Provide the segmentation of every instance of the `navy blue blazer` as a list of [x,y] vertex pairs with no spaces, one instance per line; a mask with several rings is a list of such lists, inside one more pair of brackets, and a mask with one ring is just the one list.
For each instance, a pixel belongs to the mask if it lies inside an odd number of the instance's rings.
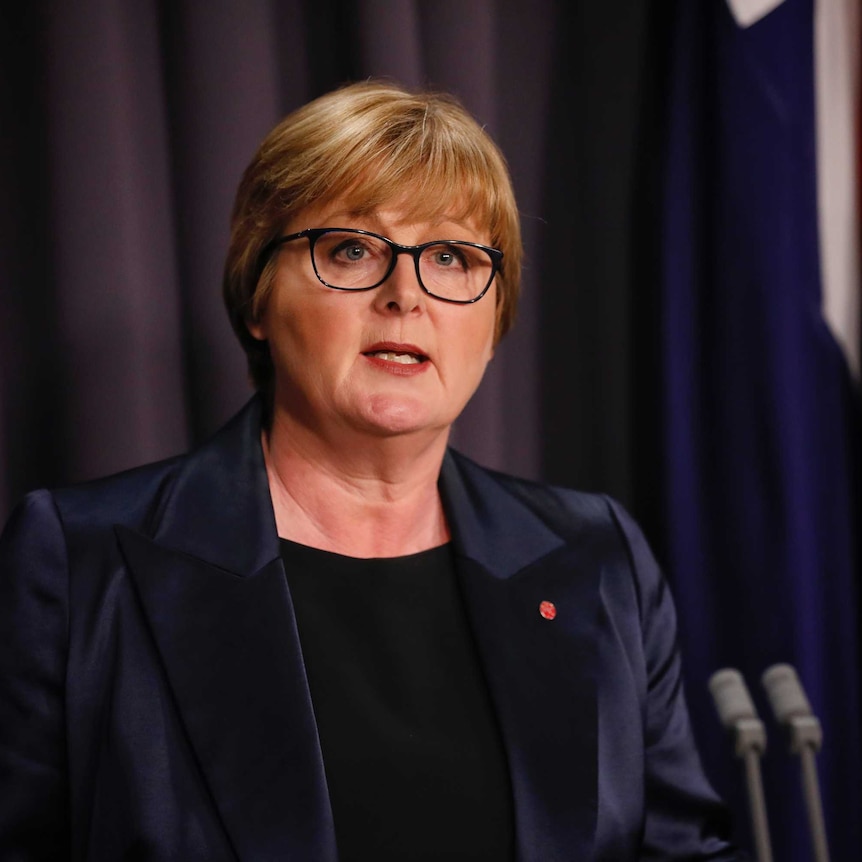
[[[0,860],[208,860],[335,862],[337,853],[318,736],[278,541],[260,444],[260,405],[255,398],[234,420],[194,453],[65,490],[32,492],[15,510],[0,541]],[[440,485],[468,611],[502,732],[512,780],[518,862],[738,859],[726,839],[727,815],[701,770],[683,698],[672,598],[642,535],[623,509],[607,498],[544,486],[489,471],[450,450],[443,463]],[[553,621],[538,613],[542,600],[555,603]]]

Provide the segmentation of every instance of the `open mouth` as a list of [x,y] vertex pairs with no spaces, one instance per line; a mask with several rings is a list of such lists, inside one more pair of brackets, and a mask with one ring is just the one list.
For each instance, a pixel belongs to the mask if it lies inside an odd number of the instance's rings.
[[419,364],[427,361],[428,357],[422,354],[410,352],[399,352],[388,350],[376,350],[365,352],[364,355],[382,360],[405,365]]

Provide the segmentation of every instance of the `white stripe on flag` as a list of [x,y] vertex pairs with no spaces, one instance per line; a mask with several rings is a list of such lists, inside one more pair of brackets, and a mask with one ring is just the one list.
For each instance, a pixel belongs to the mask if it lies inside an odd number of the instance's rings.
[[780,5],[785,0],[726,0],[731,12],[738,26],[742,28],[746,28],[757,22]]
[[860,377],[860,228],[858,145],[860,82],[860,21],[858,0],[815,0],[815,78],[819,240],[824,318],[844,352],[856,380]]

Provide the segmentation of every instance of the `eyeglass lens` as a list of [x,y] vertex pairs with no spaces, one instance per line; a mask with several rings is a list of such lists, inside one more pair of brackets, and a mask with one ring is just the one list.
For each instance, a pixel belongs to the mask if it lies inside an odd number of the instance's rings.
[[[379,237],[347,231],[333,231],[319,235],[313,246],[313,262],[319,278],[332,287],[344,289],[367,289],[380,283],[390,270],[395,250]],[[485,290],[493,274],[493,260],[483,249],[452,241],[435,243],[423,249],[419,258],[419,281],[428,292],[446,299],[465,302],[473,300]]]

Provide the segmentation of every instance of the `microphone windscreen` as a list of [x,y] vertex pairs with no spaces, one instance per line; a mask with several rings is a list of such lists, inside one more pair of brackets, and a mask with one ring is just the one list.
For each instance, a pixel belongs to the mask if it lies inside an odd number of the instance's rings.
[[762,682],[777,720],[781,723],[786,723],[795,717],[812,715],[812,710],[809,702],[803,690],[795,669],[790,664],[777,664],[769,668],[763,673]]
[[742,719],[757,719],[757,714],[742,675],[738,670],[731,668],[725,668],[714,673],[709,679],[709,689],[712,695],[721,721],[724,726],[731,729]]

